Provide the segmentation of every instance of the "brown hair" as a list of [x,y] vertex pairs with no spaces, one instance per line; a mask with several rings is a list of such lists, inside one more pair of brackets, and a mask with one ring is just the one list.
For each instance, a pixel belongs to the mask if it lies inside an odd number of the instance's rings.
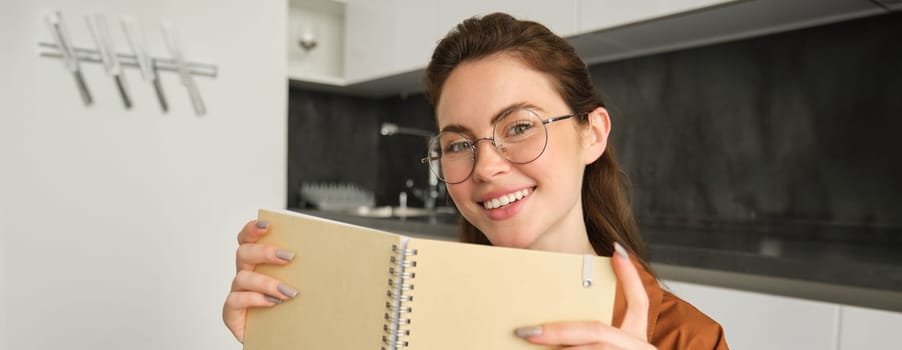
[[[471,18],[462,22],[438,43],[426,71],[426,81],[428,97],[434,106],[438,105],[443,85],[454,69],[462,63],[501,53],[508,54],[520,59],[529,66],[552,77],[558,92],[573,112],[588,112],[604,105],[590,78],[586,65],[577,55],[575,49],[571,45],[544,26],[535,22],[518,20],[506,14],[496,13],[479,18]],[[645,251],[630,205],[629,182],[616,160],[613,145],[608,143],[606,150],[599,159],[587,166],[582,182],[582,207],[589,240],[597,254],[610,256],[613,252],[613,242],[619,242],[632,252],[646,268]],[[465,219],[460,220],[460,241],[490,245],[485,235]],[[585,126],[588,122],[587,114],[582,114],[578,122]]]

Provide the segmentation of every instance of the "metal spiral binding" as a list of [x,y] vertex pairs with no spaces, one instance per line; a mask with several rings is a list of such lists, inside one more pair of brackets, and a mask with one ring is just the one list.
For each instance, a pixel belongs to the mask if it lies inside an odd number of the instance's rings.
[[390,259],[391,266],[388,271],[391,277],[387,280],[388,287],[386,294],[388,299],[385,304],[386,311],[384,315],[385,323],[383,327],[382,350],[392,350],[408,347],[408,341],[404,339],[410,335],[410,331],[407,327],[410,323],[410,318],[404,316],[412,312],[412,308],[404,304],[413,301],[413,296],[407,293],[415,288],[411,280],[415,278],[415,272],[407,270],[416,267],[416,262],[409,257],[417,256],[417,251],[413,249],[406,249],[407,242],[406,237],[401,243],[403,247],[392,245],[392,255]]

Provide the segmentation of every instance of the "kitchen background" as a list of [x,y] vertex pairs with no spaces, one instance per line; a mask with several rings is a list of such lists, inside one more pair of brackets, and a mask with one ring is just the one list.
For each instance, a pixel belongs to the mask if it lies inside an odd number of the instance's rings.
[[[717,222],[755,224],[842,225],[873,232],[893,232],[887,239],[902,240],[902,156],[894,136],[902,127],[902,68],[902,46],[896,33],[902,33],[902,13],[893,13],[731,42],[591,65],[590,71],[612,115],[614,126],[612,137],[620,159],[633,182],[636,213],[643,222]],[[408,190],[404,182],[412,178],[416,188],[426,187],[427,168],[418,162],[424,155],[425,139],[417,136],[380,136],[381,124],[386,122],[431,131],[436,130],[432,108],[422,94],[370,97],[312,90],[295,84],[289,91],[288,205],[304,207],[298,191],[303,182],[353,183],[376,193],[377,205],[397,205],[399,192]]]
[[[896,340],[878,340],[878,330],[856,325],[862,322],[883,327],[902,324],[898,313],[873,317],[869,310],[900,304],[902,285],[898,248],[902,247],[902,165],[894,135],[901,126],[902,48],[895,33],[902,33],[902,13],[885,11],[865,16],[837,14],[817,24],[776,26],[750,35],[722,34],[730,40],[697,39],[687,44],[661,43],[674,38],[664,33],[707,23],[703,13],[654,21],[586,34],[578,32],[568,37],[590,64],[589,69],[613,117],[613,144],[632,181],[635,210],[654,262],[669,286],[723,323],[733,348],[827,349],[894,348]],[[375,206],[398,206],[399,194],[406,191],[409,205],[423,206],[414,193],[427,187],[428,169],[421,164],[425,138],[414,135],[381,135],[384,123],[434,132],[434,113],[419,87],[422,66],[429,56],[422,54],[420,63],[373,73],[344,67],[344,80],[329,80],[329,70],[341,71],[340,62],[322,66],[324,70],[296,69],[289,90],[287,205],[298,209],[311,206],[301,193],[304,183],[351,183],[375,194]],[[381,55],[363,55],[365,46],[348,33],[341,51],[347,66],[355,53],[379,63]],[[404,14],[387,15],[367,7],[378,23],[401,32]],[[316,62],[315,50],[290,49],[295,64]],[[756,15],[773,16],[800,11],[784,2]],[[372,33],[364,36],[389,50],[404,51],[407,45],[381,41]],[[720,22],[745,19],[730,16],[730,7],[756,3],[752,1],[719,8]],[[571,29],[553,20],[549,26],[558,33]],[[642,49],[622,51],[615,47],[631,45],[634,38]],[[348,5],[344,21],[359,16]],[[830,1],[824,8],[854,2]],[[614,46],[613,53],[596,48],[607,44]],[[358,83],[353,75],[367,76]],[[535,8],[521,8],[521,15]]]
[[[220,321],[221,307],[234,274],[235,233],[262,208],[298,208],[302,182],[349,182],[374,193],[376,205],[397,205],[400,192],[409,191],[410,206],[421,206],[412,189],[424,189],[427,172],[418,162],[425,141],[413,135],[381,136],[382,122],[433,131],[432,110],[421,94],[420,74],[437,39],[463,18],[500,10],[543,22],[572,42],[587,61],[615,119],[613,140],[634,184],[637,210],[658,272],[668,287],[724,324],[732,349],[902,349],[896,333],[902,326],[902,276],[899,156],[893,140],[900,123],[900,2],[892,0],[655,0],[633,1],[570,0],[552,1],[474,0],[270,0],[265,2],[194,0],[16,0],[0,2],[0,162],[0,349],[241,349]],[[130,66],[123,73],[134,104],[126,109],[112,80],[98,63],[82,62],[81,73],[95,100],[90,106],[82,103],[72,74],[58,59],[39,56],[39,43],[54,41],[44,19],[54,10],[64,14],[75,46],[91,49],[93,41],[82,16],[106,13],[117,53],[131,53],[116,19],[128,15],[144,26],[149,54],[160,59],[173,58],[160,36],[160,22],[168,21],[178,29],[186,60],[216,65],[218,76],[194,79],[208,111],[198,118],[177,74],[162,70],[159,79],[170,109],[162,112],[151,84]],[[453,231],[453,225],[371,218],[364,222],[426,233]]]

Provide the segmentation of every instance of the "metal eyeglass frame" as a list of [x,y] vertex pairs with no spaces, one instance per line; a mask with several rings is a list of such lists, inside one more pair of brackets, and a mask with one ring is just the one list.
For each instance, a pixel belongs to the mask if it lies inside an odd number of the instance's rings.
[[[539,119],[545,134],[545,141],[539,154],[534,158],[528,161],[522,162],[516,162],[507,158],[501,150],[499,150],[494,138],[497,122],[492,125],[492,137],[483,137],[470,140],[468,137],[467,140],[471,141],[469,147],[472,154],[472,158],[471,169],[467,176],[461,180],[456,182],[450,182],[444,179],[442,175],[437,172],[433,167],[429,165],[431,161],[439,161],[442,156],[428,156],[421,159],[420,162],[430,167],[430,171],[436,174],[439,180],[448,184],[456,184],[461,183],[470,178],[475,170],[476,162],[478,157],[477,144],[482,141],[489,141],[496,150],[505,159],[515,164],[527,164],[536,160],[543,155],[548,143],[547,125],[554,122],[588,114],[587,112],[583,112],[543,119]],[[528,108],[522,108],[524,109],[538,117],[538,113]],[[441,133],[432,138],[437,140]],[[433,140],[430,140],[429,144],[433,144]]]

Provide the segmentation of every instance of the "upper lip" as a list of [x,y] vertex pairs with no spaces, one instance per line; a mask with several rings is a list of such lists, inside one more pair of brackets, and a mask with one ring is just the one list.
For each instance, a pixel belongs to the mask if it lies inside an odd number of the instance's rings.
[[484,194],[476,197],[478,198],[478,203],[484,203],[485,201],[495,199],[500,197],[503,195],[507,195],[525,189],[531,189],[535,186],[523,186],[519,187],[500,189],[491,191]]

